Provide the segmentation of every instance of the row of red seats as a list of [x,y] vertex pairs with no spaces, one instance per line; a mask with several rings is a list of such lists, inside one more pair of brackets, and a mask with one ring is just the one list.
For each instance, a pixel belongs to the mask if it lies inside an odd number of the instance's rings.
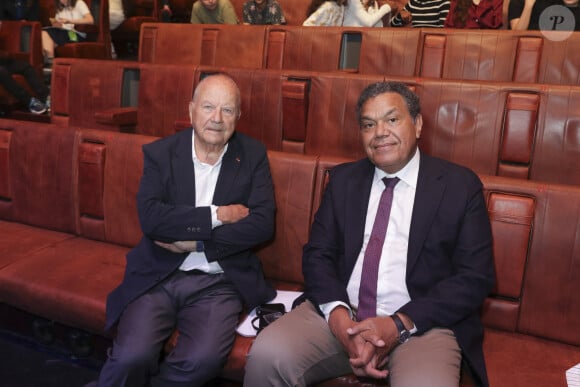
[[580,44],[580,32],[574,32],[565,40],[558,41],[547,38],[539,31],[384,28],[337,27],[204,25],[145,23],[141,27],[139,61],[148,63],[204,65],[270,69],[344,72],[390,76],[412,76],[464,80],[580,85],[580,51],[576,49]]
[[420,144],[422,151],[468,166],[479,173],[548,182],[580,185],[580,109],[580,86],[544,85],[521,83],[446,80],[442,79],[280,70],[258,70],[209,66],[170,65],[115,61],[106,62],[75,59],[57,59],[54,65],[52,81],[52,121],[66,126],[96,128],[158,136],[166,136],[189,125],[188,104],[198,80],[205,74],[221,71],[228,73],[237,81],[242,93],[242,116],[238,124],[238,130],[261,140],[272,150],[353,158],[362,157],[355,112],[356,101],[363,88],[370,83],[387,79],[400,80],[414,89],[421,99],[424,123]]
[[[158,137],[20,121],[0,120],[0,290],[0,306],[3,312],[3,325],[21,311],[110,340],[104,330],[106,295],[122,280],[125,264],[125,255],[141,236],[135,200],[143,165],[141,146]],[[486,328],[484,350],[491,386],[565,386],[565,370],[580,362],[580,305],[574,295],[579,293],[580,239],[580,187],[481,175],[492,226],[497,283],[481,312]],[[325,156],[269,151],[277,207],[275,238],[258,251],[267,277],[280,289],[301,290],[303,282],[301,267],[302,246],[306,242],[312,217],[317,208],[329,168],[345,160]],[[221,377],[239,385],[243,376],[245,360],[253,339],[238,336]],[[374,384],[357,382],[352,375],[323,382],[321,386],[369,386]],[[473,385],[466,377],[461,386]]]

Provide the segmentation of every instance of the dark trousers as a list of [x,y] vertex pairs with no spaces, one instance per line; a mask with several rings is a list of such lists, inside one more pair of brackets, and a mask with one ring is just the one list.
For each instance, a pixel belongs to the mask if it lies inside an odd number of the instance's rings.
[[44,102],[49,94],[49,90],[43,79],[39,76],[32,66],[27,62],[10,58],[0,58],[0,85],[4,87],[8,93],[12,95],[19,100],[19,102],[26,106],[29,104],[31,97],[30,93],[11,76],[14,74],[18,74],[23,76],[34,92],[37,97]]
[[[101,372],[98,385],[102,387],[123,386],[190,386],[201,386],[218,376],[233,345],[235,332],[242,306],[241,300],[231,284],[222,274],[211,275],[197,272],[193,273],[178,271],[167,279],[131,303],[122,314],[117,330],[117,335],[107,360]],[[172,352],[160,361],[161,354],[165,343],[176,327],[179,332],[177,343]]]

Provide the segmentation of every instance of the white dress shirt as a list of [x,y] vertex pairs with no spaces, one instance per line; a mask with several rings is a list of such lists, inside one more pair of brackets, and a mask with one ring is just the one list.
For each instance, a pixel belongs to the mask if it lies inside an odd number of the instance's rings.
[[347,290],[350,305],[345,305],[341,302],[332,302],[320,305],[321,310],[325,314],[327,321],[331,311],[337,306],[342,305],[348,308],[352,317],[358,305],[358,299],[361,275],[365,251],[371,234],[381,195],[385,188],[382,177],[396,177],[400,179],[394,190],[393,202],[389,219],[388,226],[379,266],[377,293],[377,316],[390,316],[410,300],[405,280],[410,227],[418,177],[420,154],[418,149],[413,157],[406,166],[394,175],[390,175],[379,169],[375,169],[368,205],[364,233],[363,244],[347,286]]
[[[217,219],[217,206],[213,205],[212,202],[222,162],[223,156],[227,150],[228,145],[227,143],[217,162],[213,165],[201,162],[198,158],[195,151],[195,135],[192,133],[192,156],[194,165],[196,201],[196,207],[210,206],[211,210],[212,224],[212,229],[219,226],[223,223]],[[192,251],[189,254],[181,265],[179,270],[188,271],[196,269],[212,274],[224,272],[218,262],[208,262],[207,258],[204,252],[198,252]]]

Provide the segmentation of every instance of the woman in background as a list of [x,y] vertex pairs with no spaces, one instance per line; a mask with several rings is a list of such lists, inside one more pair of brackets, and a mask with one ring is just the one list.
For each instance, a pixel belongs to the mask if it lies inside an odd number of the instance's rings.
[[444,24],[448,14],[450,6],[450,0],[409,0],[401,11],[391,21],[391,25],[395,27],[410,26],[417,28],[423,27],[440,28],[444,27]]
[[74,30],[74,25],[87,24],[93,24],[94,20],[86,3],[82,0],[56,0],[56,12],[55,17],[50,19],[52,27],[42,30],[42,45],[46,63],[50,66],[54,57],[54,53],[55,47],[71,42],[79,42],[86,39]]
[[454,28],[479,29],[497,29],[501,27],[503,23],[503,0],[452,0],[450,6],[449,12],[445,22],[445,27]]
[[394,2],[387,2],[379,6],[376,0],[351,0],[351,2],[345,6],[343,26],[360,27],[383,27],[382,18],[390,12],[396,13],[396,6]]
[[[330,1],[320,0],[312,0],[308,10],[308,17],[303,23],[304,26],[341,26],[343,22],[345,9],[347,0],[334,0]],[[352,0],[357,1],[359,0]]]

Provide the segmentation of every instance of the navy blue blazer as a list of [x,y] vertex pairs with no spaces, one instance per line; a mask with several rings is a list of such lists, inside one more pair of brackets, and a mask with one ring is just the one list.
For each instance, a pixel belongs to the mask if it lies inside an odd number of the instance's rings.
[[258,257],[250,250],[272,238],[275,225],[275,204],[272,180],[265,145],[240,133],[234,133],[228,144],[228,149],[224,155],[213,199],[215,205],[243,204],[250,209],[250,215],[236,223],[223,225],[212,230],[210,207],[195,207],[195,178],[192,154],[192,128],[143,146],[144,168],[137,197],[139,220],[144,235],[136,247],[127,254],[127,265],[122,283],[109,294],[107,301],[107,317],[105,330],[109,330],[117,321],[127,304],[135,299],[177,270],[188,254],[173,253],[154,244],[155,239],[166,242],[195,240],[204,242],[206,255],[209,262],[217,261],[248,307],[252,308],[273,298],[276,292],[265,280]]
[[[481,305],[492,288],[495,281],[490,223],[480,181],[476,174],[468,169],[421,153],[419,172],[410,230],[407,261],[406,281],[411,301],[398,310],[411,318],[421,334],[435,327],[446,327],[454,332],[466,360],[480,385],[488,385],[482,347],[483,329],[479,313]],[[346,287],[362,245],[367,207],[375,166],[367,159],[338,166],[331,171],[329,181],[312,228],[310,239],[304,249],[303,261],[306,295],[316,305],[338,300],[349,304]]]

